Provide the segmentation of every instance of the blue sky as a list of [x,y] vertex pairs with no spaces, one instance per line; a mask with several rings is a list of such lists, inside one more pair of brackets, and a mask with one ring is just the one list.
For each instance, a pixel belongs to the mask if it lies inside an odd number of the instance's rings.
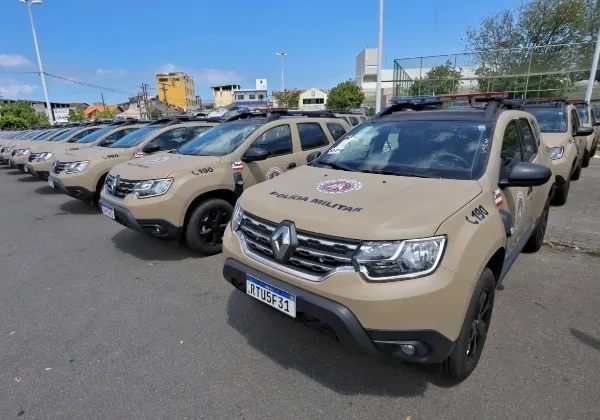
[[[275,52],[285,50],[285,88],[332,87],[341,81],[354,77],[356,55],[365,47],[375,47],[377,42],[378,0],[256,0],[221,0],[217,2],[205,0],[170,1],[142,0],[47,0],[33,8],[45,72],[80,81],[136,94],[142,82],[150,83],[155,95],[154,74],[161,71],[182,70],[195,77],[197,95],[210,101],[210,85],[226,83],[240,83],[243,88],[253,88],[255,78],[268,78],[269,89],[280,89],[280,65]],[[385,0],[383,68],[392,68],[394,58],[439,54],[463,51],[466,28],[492,13],[517,6],[519,0],[460,0],[452,2],[445,0]],[[38,70],[26,6],[16,0],[2,0],[0,11],[0,93],[4,98],[43,99],[39,75],[20,73]],[[58,102],[101,102],[101,90],[48,78],[48,88],[51,100]],[[124,102],[128,95],[103,90],[106,103]]]

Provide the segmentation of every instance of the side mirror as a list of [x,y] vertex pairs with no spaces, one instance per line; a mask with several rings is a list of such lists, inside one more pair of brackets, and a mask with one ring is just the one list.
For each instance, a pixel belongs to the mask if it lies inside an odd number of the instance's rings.
[[266,160],[269,154],[267,150],[266,150],[262,148],[254,147],[249,149],[248,149],[242,158],[242,161],[246,162],[250,162]]
[[320,157],[322,153],[320,152],[322,151],[314,151],[308,154],[306,159],[307,163],[310,163],[314,161]]
[[538,164],[526,162],[520,162],[514,166],[508,175],[507,179],[500,181],[499,185],[501,188],[510,187],[530,187],[543,185],[553,176],[551,169],[546,166]]
[[591,127],[579,127],[575,133],[574,136],[578,136],[576,137],[583,136],[588,136],[594,133],[594,129]]
[[152,146],[145,146],[142,150],[143,153],[148,154],[154,153],[159,151],[160,149],[160,147],[156,145]]

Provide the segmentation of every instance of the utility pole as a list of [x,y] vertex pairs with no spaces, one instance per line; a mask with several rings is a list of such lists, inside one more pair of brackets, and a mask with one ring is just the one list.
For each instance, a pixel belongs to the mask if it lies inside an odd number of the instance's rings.
[[378,38],[377,61],[377,72],[376,93],[376,97],[375,112],[377,113],[381,110],[382,88],[382,59],[383,37],[383,0],[379,0],[379,19]]
[[167,96],[166,91],[167,93],[167,83],[159,83],[161,86],[160,91],[162,89],[164,98],[166,110],[165,111],[165,115],[167,115],[168,117],[169,112],[169,108]]
[[101,95],[103,107],[104,112],[106,110],[106,106],[105,101],[103,96],[103,92],[101,92]]
[[280,56],[281,66],[281,89],[283,93],[285,91],[284,84],[284,57],[288,55],[287,54],[286,52],[277,52],[276,55]]
[[147,94],[147,89],[148,85],[144,83],[141,84],[142,93],[142,97],[143,111],[140,103],[139,107],[140,111],[140,117],[148,119],[149,117],[149,108]]
[[591,99],[597,70],[598,64],[598,60],[600,56],[600,29],[599,31],[596,43],[590,75],[586,91],[585,100],[589,105]]

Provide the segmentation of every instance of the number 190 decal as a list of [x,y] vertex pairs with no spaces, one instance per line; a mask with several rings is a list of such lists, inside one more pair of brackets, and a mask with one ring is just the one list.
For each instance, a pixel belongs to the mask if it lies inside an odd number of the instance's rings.
[[489,214],[487,210],[482,206],[480,204],[480,206],[476,208],[471,212],[471,216],[466,216],[466,219],[469,223],[474,224],[478,224],[486,218]]

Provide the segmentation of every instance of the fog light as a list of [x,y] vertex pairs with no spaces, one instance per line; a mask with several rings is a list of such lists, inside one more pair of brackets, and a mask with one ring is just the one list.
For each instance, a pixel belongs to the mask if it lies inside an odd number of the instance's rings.
[[399,346],[404,354],[411,356],[415,354],[416,350],[415,346],[407,344],[403,344]]

